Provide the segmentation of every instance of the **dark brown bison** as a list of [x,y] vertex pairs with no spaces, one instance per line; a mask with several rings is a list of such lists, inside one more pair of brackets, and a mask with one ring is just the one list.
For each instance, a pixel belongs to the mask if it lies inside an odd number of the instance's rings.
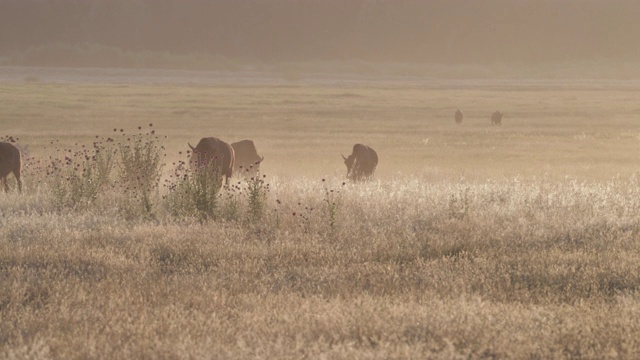
[[457,109],[454,116],[455,121],[457,124],[461,124],[463,120],[464,116],[464,115],[460,109]]
[[18,191],[22,192],[22,183],[20,178],[21,164],[20,151],[12,144],[4,142],[0,142],[0,177],[3,183],[5,192],[9,192],[9,188],[7,180],[8,173],[13,173],[17,181]]
[[378,164],[378,157],[376,151],[364,144],[355,144],[351,155],[347,157],[342,156],[347,167],[347,178],[354,181],[366,180],[372,177]]
[[259,168],[261,163],[264,159],[264,156],[259,156],[254,143],[252,140],[242,140],[231,144],[235,154],[234,172],[239,173],[253,175]]
[[501,125],[504,114],[499,111],[495,111],[492,115],[491,117],[491,121],[492,125]]
[[192,151],[192,155],[190,159],[190,165],[194,170],[205,166],[209,166],[213,165],[213,168],[220,178],[225,177],[225,182],[228,184],[233,172],[235,157],[233,148],[227,143],[217,138],[211,137],[207,137],[200,140],[196,147],[189,145]]

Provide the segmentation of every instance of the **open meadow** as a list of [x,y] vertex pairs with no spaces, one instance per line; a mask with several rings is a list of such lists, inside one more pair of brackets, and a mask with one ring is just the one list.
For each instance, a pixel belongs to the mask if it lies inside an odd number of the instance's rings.
[[[37,77],[0,82],[0,136],[16,137],[23,151],[23,194],[17,194],[12,174],[9,194],[0,194],[0,359],[177,358],[320,358],[339,359],[440,358],[640,358],[640,84],[610,81],[395,81],[373,82],[289,79],[274,81],[235,81],[231,78],[195,84],[184,81],[52,81]],[[213,190],[201,186],[180,162],[187,161],[187,149],[208,135],[230,142],[251,138],[265,158],[259,179],[233,178],[232,189]],[[348,155],[356,142],[374,147],[380,158],[374,181],[347,183],[341,154]],[[490,116],[495,109],[504,112],[503,126],[491,126]],[[452,117],[457,107],[466,114],[459,126]],[[148,175],[130,176],[152,162]]]

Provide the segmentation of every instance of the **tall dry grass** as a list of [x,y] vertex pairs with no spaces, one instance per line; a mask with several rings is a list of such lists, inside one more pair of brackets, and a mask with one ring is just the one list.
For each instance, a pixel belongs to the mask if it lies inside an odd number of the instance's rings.
[[[188,87],[41,85],[5,85],[8,102],[0,102],[0,124],[31,147],[24,171],[24,193],[0,194],[0,358],[445,358],[637,358],[640,354],[640,219],[640,181],[632,159],[639,137],[632,118],[637,110],[623,90],[443,90],[371,88]],[[265,157],[262,177],[234,178],[230,187],[207,191],[209,202],[197,208],[186,157],[186,140],[213,134],[213,128],[234,140],[252,129],[263,136],[256,141]],[[362,136],[383,154],[377,180],[360,184],[345,183],[339,154],[344,144],[351,145],[362,124],[370,125]],[[120,155],[127,143],[131,150],[151,149],[146,159],[163,159],[144,179],[154,179],[141,195],[122,176],[129,157]],[[511,109],[501,130],[484,123],[481,110],[503,103]],[[455,101],[469,101],[468,119],[458,128],[447,108]],[[106,155],[114,149],[111,166],[96,167],[95,149]],[[63,186],[85,196],[61,198],[56,190]],[[130,135],[131,125],[153,123],[154,134],[146,127]],[[97,123],[112,121],[105,133]],[[52,162],[67,170],[51,172]],[[287,163],[286,152],[298,155]],[[25,119],[22,128],[14,119]]]
[[[155,219],[123,219],[117,201],[96,202],[93,207],[59,210],[45,186],[21,196],[10,194],[0,198],[0,272],[1,355],[5,358],[217,357],[225,358],[291,358],[327,356],[333,358],[450,358],[454,357],[543,358],[635,358],[640,352],[639,262],[638,253],[640,193],[638,177],[588,183],[575,180],[515,179],[485,182],[459,180],[434,182],[415,177],[343,185],[340,179],[286,181],[270,177],[265,216],[258,221],[210,220],[176,216],[161,204]],[[240,218],[252,219],[247,199],[239,197]],[[327,205],[327,190],[334,190],[335,210]],[[221,196],[219,206],[223,208],[229,197]],[[113,191],[104,198],[123,196]]]

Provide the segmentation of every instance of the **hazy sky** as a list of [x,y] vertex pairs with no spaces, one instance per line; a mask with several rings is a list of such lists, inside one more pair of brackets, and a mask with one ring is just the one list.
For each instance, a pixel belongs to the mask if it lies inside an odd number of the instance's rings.
[[200,53],[224,57],[276,61],[351,60],[410,62],[477,63],[534,63],[552,61],[596,60],[609,59],[640,61],[640,2],[633,0],[432,0],[428,1],[342,0],[30,0],[1,0],[0,8],[0,56],[14,56],[39,47],[60,44],[75,46],[81,44],[101,45],[129,51],[149,51],[182,54]]

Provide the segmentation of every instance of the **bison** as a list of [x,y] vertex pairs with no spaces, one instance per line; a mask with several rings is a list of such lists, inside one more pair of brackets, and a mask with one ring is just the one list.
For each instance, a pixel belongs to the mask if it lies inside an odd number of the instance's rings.
[[231,144],[231,145],[235,153],[235,158],[234,171],[237,172],[243,173],[242,169],[245,169],[244,173],[247,173],[251,175],[255,174],[259,169],[260,164],[264,160],[264,156],[259,156],[253,140],[242,140]]
[[463,120],[464,116],[463,112],[459,109],[457,109],[455,113],[454,117],[456,124],[461,124]]
[[501,125],[504,114],[503,113],[499,111],[495,111],[492,115],[491,117],[491,121],[492,125]]
[[4,142],[0,142],[0,177],[3,183],[5,192],[9,192],[9,188],[7,180],[7,176],[12,172],[17,180],[18,191],[22,193],[22,183],[20,178],[21,162],[20,151],[12,144]]
[[372,177],[378,164],[378,157],[376,151],[364,144],[354,144],[352,153],[349,157],[345,157],[342,155],[344,162],[347,167],[347,178],[354,181],[366,180]]
[[190,165],[194,170],[206,166],[213,166],[213,169],[221,179],[223,175],[225,178],[225,183],[228,184],[233,172],[235,157],[233,148],[227,143],[215,137],[207,137],[200,140],[196,147],[189,145],[192,151],[192,155],[190,159]]

